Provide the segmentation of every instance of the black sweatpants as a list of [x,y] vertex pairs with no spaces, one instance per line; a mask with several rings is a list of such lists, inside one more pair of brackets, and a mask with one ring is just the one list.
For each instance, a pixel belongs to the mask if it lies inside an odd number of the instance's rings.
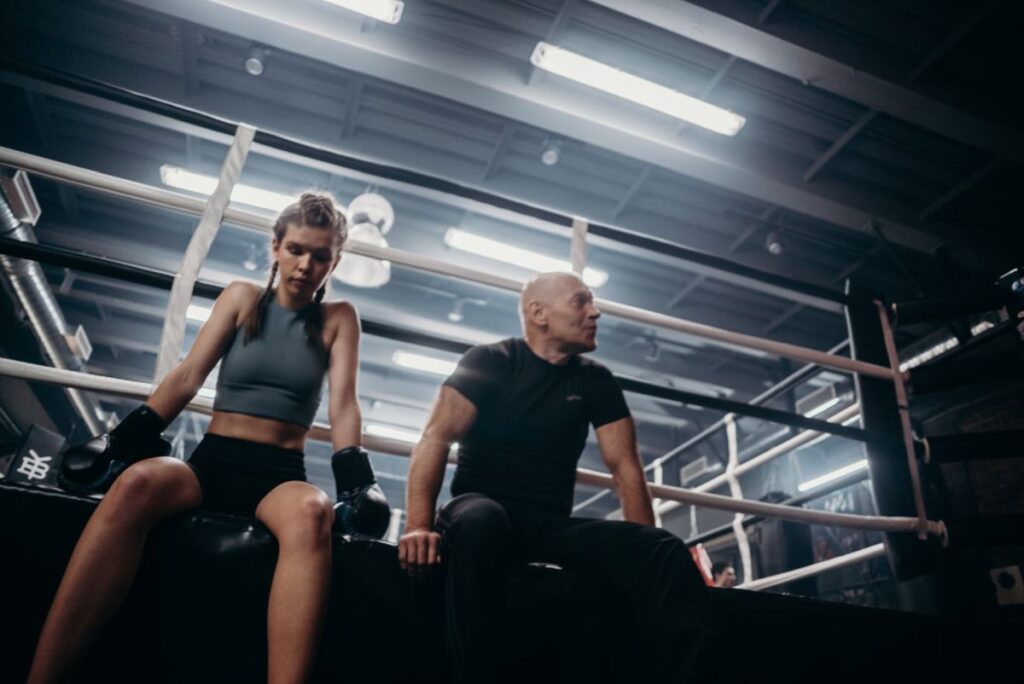
[[[448,639],[459,681],[469,684],[498,681],[506,638],[508,570],[513,563],[546,562],[604,581],[621,588],[629,599],[641,641],[651,647],[649,656],[660,682],[680,682],[703,635],[706,592],[701,576],[682,540],[663,530],[628,522],[577,518],[548,514],[514,504],[502,504],[481,494],[469,493],[452,498],[438,514],[437,529],[442,535],[442,557],[444,562]],[[624,625],[615,625],[611,628],[630,629]]]

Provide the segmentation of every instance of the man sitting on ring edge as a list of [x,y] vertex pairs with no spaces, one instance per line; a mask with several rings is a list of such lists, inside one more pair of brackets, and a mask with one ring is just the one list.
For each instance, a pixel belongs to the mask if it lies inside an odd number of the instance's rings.
[[[504,666],[502,649],[506,639],[508,569],[515,562],[548,562],[620,587],[630,602],[641,642],[652,649],[646,661],[653,664],[653,681],[677,682],[690,670],[697,642],[701,641],[706,593],[701,576],[681,539],[655,527],[651,499],[637,449],[634,424],[621,391],[607,367],[580,355],[595,350],[599,313],[590,291],[578,277],[565,272],[536,275],[523,289],[519,306],[525,336],[470,348],[442,386],[421,439],[412,452],[407,491],[408,526],[399,543],[399,563],[414,576],[444,560],[447,636],[459,682],[499,682]],[[592,423],[603,458],[614,478],[626,521],[571,518],[575,470]],[[450,446],[459,442],[459,458],[451,489],[453,498],[434,516]]]

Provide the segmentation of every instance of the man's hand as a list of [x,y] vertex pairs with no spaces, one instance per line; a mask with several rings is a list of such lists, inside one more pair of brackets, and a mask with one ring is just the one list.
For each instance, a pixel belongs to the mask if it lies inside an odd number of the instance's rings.
[[400,538],[398,556],[400,565],[410,576],[417,577],[423,576],[428,569],[441,563],[440,548],[440,534],[430,529],[419,528],[408,530]]

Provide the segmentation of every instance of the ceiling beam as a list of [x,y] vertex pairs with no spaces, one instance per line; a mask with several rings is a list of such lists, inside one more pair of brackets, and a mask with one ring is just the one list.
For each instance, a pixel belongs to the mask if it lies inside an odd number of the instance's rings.
[[[760,228],[761,223],[772,221],[778,212],[778,207],[768,206],[761,214],[757,221],[751,221],[748,225],[731,243],[727,251],[728,256],[734,253],[749,239],[749,237]],[[709,277],[705,274],[700,274],[675,295],[671,299],[667,305],[670,310],[676,307],[691,293],[704,283]]]
[[[984,6],[918,63],[905,77],[904,82],[909,85],[915,81],[968,34],[992,10],[999,0],[991,0]],[[878,115],[878,109],[869,109],[822,154],[810,165],[804,175],[804,181],[809,182],[844,148]]]
[[187,21],[179,21],[175,26],[182,54],[183,95],[187,98],[194,96],[199,93],[198,56],[198,51],[200,40],[200,35],[195,25]]
[[638,176],[620,199],[616,205],[609,214],[610,218],[614,219],[618,217],[639,191],[641,187],[650,177],[655,167],[649,165],[644,167]]
[[[570,22],[578,0],[563,0],[562,4],[555,16],[549,29],[544,37],[544,41],[550,43],[557,43],[569,22]],[[530,62],[527,83],[532,84],[539,70]]]
[[356,121],[362,96],[364,82],[362,78],[354,76],[351,81],[347,100],[345,113],[340,135],[340,139],[344,140],[350,137],[355,133]]
[[[855,231],[861,231],[871,217],[882,221],[893,230],[894,239],[906,248],[930,254],[944,241],[911,223],[911,212],[878,208],[840,196],[842,191],[804,186],[801,169],[789,167],[775,155],[762,155],[730,143],[701,137],[679,138],[674,120],[626,102],[612,102],[602,94],[565,87],[561,78],[539,78],[527,86],[520,70],[506,61],[480,54],[469,60],[458,50],[441,50],[433,39],[410,32],[393,31],[359,32],[358,27],[341,23],[328,3],[311,6],[299,14],[272,0],[223,0],[214,4],[203,0],[182,0],[171,5],[155,0],[133,0],[134,3],[225,31],[245,34],[254,40],[458,102],[634,158]],[[964,264],[997,262],[999,254],[987,254],[954,239],[955,253]]]
[[500,162],[505,152],[508,139],[509,139],[514,127],[512,123],[506,123],[501,132],[481,175],[481,181],[486,181],[491,175]]
[[924,208],[919,215],[919,220],[926,220],[992,173],[1000,165],[1000,161],[994,159],[989,161],[975,172],[960,182],[943,195]]
[[859,103],[925,129],[998,156],[1024,163],[1024,136],[1018,131],[988,121],[917,93],[903,86],[855,69],[849,65],[799,46],[755,28],[685,1],[649,0],[592,0],[597,4],[738,57],[749,62]]
[[[388,179],[366,172],[338,166],[326,161],[263,145],[256,145],[259,154],[303,167],[341,176],[357,184],[383,184],[392,190],[469,211],[477,215],[526,227],[550,234],[564,236],[565,228],[532,216],[514,211],[494,204],[454,195],[428,186]],[[196,138],[226,145],[231,144],[230,136],[193,123],[127,103],[103,98],[80,90],[11,71],[0,70],[0,82],[70,102],[84,107]],[[817,308],[836,310],[836,303],[776,286],[757,279],[733,273],[695,261],[680,262],[680,258],[618,240],[592,236],[592,244],[640,259],[693,272],[708,274],[723,281],[755,289],[787,299],[804,302]],[[823,282],[822,274],[807,265],[795,269],[791,267],[786,275],[810,283]],[[717,247],[703,241],[687,246],[714,253]],[[675,227],[679,231],[704,230],[681,220]],[[752,264],[755,268],[771,273],[774,265]],[[965,257],[973,252],[957,251],[955,255]]]

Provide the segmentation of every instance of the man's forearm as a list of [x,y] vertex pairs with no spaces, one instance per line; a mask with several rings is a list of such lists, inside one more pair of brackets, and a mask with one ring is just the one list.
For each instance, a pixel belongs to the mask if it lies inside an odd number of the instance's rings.
[[433,527],[436,501],[443,481],[445,466],[450,445],[443,442],[424,438],[416,446],[412,452],[407,484],[407,529],[429,529]]
[[655,525],[655,520],[651,497],[646,481],[641,469],[640,473],[623,474],[615,477],[618,493],[622,507],[624,519],[628,521],[648,525]]

